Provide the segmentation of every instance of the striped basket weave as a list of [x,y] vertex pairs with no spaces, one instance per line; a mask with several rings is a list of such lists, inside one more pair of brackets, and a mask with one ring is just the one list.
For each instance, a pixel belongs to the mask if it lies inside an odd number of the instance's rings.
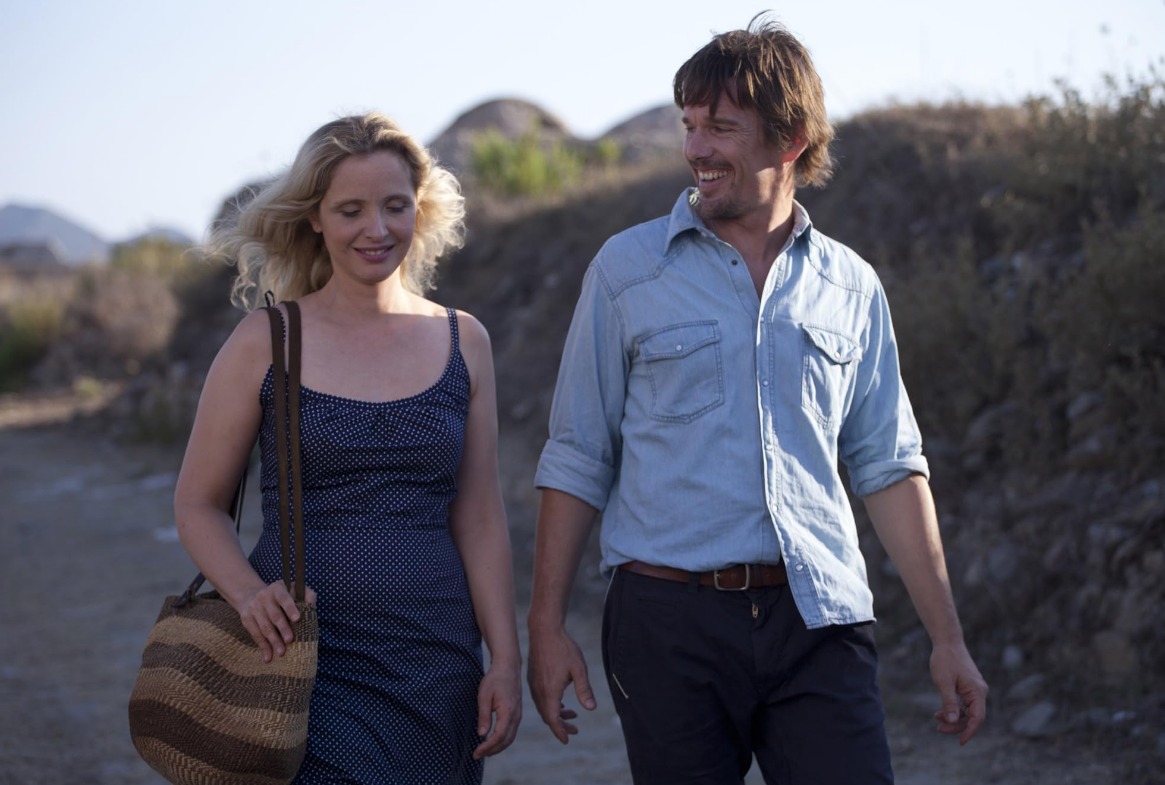
[[135,746],[142,758],[171,782],[181,785],[280,785],[292,781],[302,762],[306,746],[309,702],[316,668],[318,631],[314,606],[297,603],[302,618],[293,626],[294,638],[283,656],[264,664],[258,648],[242,624],[238,612],[214,592],[200,594],[181,608],[172,607],[178,596],[168,597],[148,638],[137,680],[129,701],[130,732]]

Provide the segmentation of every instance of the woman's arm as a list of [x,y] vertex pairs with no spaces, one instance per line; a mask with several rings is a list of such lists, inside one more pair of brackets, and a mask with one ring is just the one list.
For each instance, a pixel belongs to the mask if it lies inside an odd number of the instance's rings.
[[450,531],[463,561],[477,621],[489,650],[490,665],[479,690],[479,735],[488,737],[473,753],[478,758],[502,751],[513,741],[521,716],[521,658],[517,634],[512,559],[507,520],[501,493],[497,453],[498,437],[495,378],[489,337],[482,325],[467,314],[458,314],[462,351],[470,373],[471,389],[464,450],[458,474],[458,492],[450,512]]
[[[260,649],[265,662],[284,653],[286,644],[293,639],[291,623],[300,618],[293,599],[280,580],[267,586],[250,565],[235,532],[228,508],[253,446],[262,416],[258,393],[271,358],[269,322],[266,313],[255,312],[245,317],[214,359],[204,385],[176,487],[175,510],[178,533],[183,546],[203,574],[236,610]],[[308,591],[308,602],[314,602],[314,593]]]

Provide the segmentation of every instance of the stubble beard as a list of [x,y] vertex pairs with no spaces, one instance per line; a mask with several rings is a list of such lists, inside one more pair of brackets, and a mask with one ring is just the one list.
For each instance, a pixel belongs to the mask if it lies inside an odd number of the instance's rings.
[[744,211],[738,201],[728,196],[712,202],[703,199],[697,190],[696,199],[693,206],[698,216],[708,225],[712,222],[738,219],[744,215]]

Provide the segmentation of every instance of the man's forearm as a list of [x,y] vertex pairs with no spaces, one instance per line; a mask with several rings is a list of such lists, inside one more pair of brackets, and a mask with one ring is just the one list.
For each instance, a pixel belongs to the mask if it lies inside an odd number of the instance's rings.
[[535,558],[531,603],[527,625],[532,629],[549,626],[561,626],[564,622],[575,575],[579,566],[585,546],[598,513],[596,509],[572,495],[547,488],[542,494],[536,531]]
[[865,506],[878,537],[902,579],[923,624],[935,644],[963,644],[963,635],[951,591],[933,498],[925,478],[915,475],[865,498]]

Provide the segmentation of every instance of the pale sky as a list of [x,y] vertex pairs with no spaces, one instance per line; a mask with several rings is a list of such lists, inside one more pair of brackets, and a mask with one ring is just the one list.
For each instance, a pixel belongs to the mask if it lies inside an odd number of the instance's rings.
[[[593,137],[640,111],[669,102],[671,79],[679,65],[715,33],[743,27],[764,4],[739,0],[648,2],[609,0],[564,4],[532,0],[401,2],[397,0],[36,0],[0,0],[0,202],[47,207],[115,242],[154,227],[174,227],[199,240],[222,199],[242,184],[282,170],[311,130],[340,115],[372,109],[384,111],[428,143],[463,112],[493,97],[517,97],[532,101],[561,118],[578,136]],[[1144,76],[1165,57],[1165,0],[977,0],[821,0],[770,5],[776,16],[808,46],[823,77],[828,108],[835,121],[884,103],[961,98],[1011,104],[1031,94],[1056,94],[1054,81],[1062,78],[1089,98],[1099,94],[1102,74]]]

